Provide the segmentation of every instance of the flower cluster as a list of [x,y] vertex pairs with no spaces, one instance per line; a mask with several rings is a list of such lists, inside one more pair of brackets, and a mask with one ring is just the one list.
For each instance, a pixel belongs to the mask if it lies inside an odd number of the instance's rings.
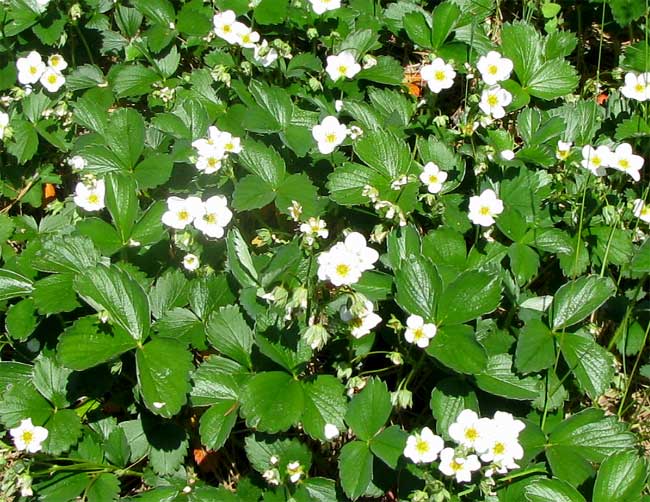
[[378,260],[379,256],[378,252],[374,249],[367,246],[365,237],[361,234],[357,232],[352,232],[346,238],[344,242],[340,242],[334,245],[329,251],[321,253],[318,258],[319,269],[318,270],[318,276],[320,280],[329,280],[334,286],[349,285],[358,282],[363,272],[374,268],[374,263]]
[[13,440],[17,450],[21,451],[25,451],[29,453],[35,453],[41,450],[42,444],[47,438],[49,434],[48,430],[43,427],[33,425],[31,418],[22,419],[18,426],[9,430],[9,432]]
[[523,458],[524,452],[519,440],[519,434],[525,427],[524,423],[516,419],[509,413],[497,411],[492,419],[480,418],[475,411],[466,409],[459,414],[455,422],[449,426],[448,433],[457,446],[453,447],[446,447],[443,439],[435,434],[426,426],[421,432],[409,436],[403,454],[416,463],[431,463],[439,459],[438,469],[446,476],[454,477],[458,483],[471,481],[472,473],[482,468],[481,460],[485,465],[484,475],[491,478],[495,472],[501,474],[519,467],[515,461]]
[[627,98],[642,102],[650,100],[650,72],[648,72],[637,74],[630,72],[626,74],[624,79],[625,83],[620,89],[621,94]]
[[217,238],[223,237],[225,226],[231,221],[233,214],[227,206],[227,199],[223,196],[219,195],[215,195],[203,202],[199,197],[191,196],[185,199],[174,196],[167,198],[167,205],[168,209],[162,216],[162,221],[165,225],[182,231],[188,225],[193,224],[195,228],[208,237]]
[[581,163],[582,167],[588,170],[595,176],[601,177],[606,175],[606,168],[611,168],[626,173],[635,181],[640,181],[640,175],[639,171],[643,167],[644,159],[640,156],[634,154],[631,145],[627,143],[622,143],[616,147],[613,152],[607,145],[602,145],[595,148],[590,145],[585,145],[582,149],[582,158]]
[[252,30],[248,25],[236,20],[236,15],[234,11],[230,10],[216,13],[213,18],[214,31],[216,35],[232,45],[237,45],[243,48],[254,49],[253,56],[254,60],[263,66],[267,67],[277,60],[279,55],[277,50],[269,46],[268,41],[264,40],[260,41],[260,36],[258,32]]
[[[262,475],[269,485],[274,486],[279,486],[281,481],[281,476],[278,467],[281,459],[274,455],[269,459],[270,467]],[[304,468],[299,461],[291,461],[286,466],[286,473],[288,476],[290,482],[296,484],[304,475]]]
[[78,182],[75,187],[75,193],[73,200],[76,205],[87,211],[97,211],[102,210],[105,206],[105,182],[101,179],[87,178],[86,180]]
[[17,78],[19,83],[23,85],[30,86],[40,81],[41,85],[49,92],[54,93],[58,91],[65,83],[65,78],[62,73],[68,66],[64,58],[58,54],[50,55],[47,61],[47,66],[43,61],[41,55],[36,51],[32,51],[25,57],[18,58],[16,65],[18,72]]
[[220,170],[225,159],[232,153],[237,154],[241,152],[241,143],[240,138],[224,131],[220,131],[216,126],[210,126],[208,130],[208,137],[199,139],[192,142],[192,146],[197,150],[198,158],[195,164],[197,169],[205,174],[212,174]]

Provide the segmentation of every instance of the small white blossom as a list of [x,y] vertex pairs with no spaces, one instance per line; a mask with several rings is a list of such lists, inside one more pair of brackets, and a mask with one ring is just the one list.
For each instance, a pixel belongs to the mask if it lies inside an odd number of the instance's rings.
[[82,157],[78,155],[72,157],[67,160],[67,164],[70,166],[73,171],[78,171],[82,170],[86,167],[87,163],[86,160]]
[[469,455],[466,457],[456,456],[454,449],[450,448],[446,448],[440,452],[440,461],[439,470],[444,474],[448,476],[455,476],[456,480],[458,483],[471,481],[472,473],[480,469],[481,465],[476,455]]
[[319,15],[323,14],[324,12],[334,10],[340,8],[341,4],[340,0],[309,0],[309,1],[314,12]]
[[332,440],[337,438],[340,434],[340,432],[337,426],[333,424],[329,423],[327,423],[324,427],[324,434],[327,440]]
[[596,176],[601,177],[606,175],[606,171],[605,168],[611,164],[612,153],[608,146],[603,145],[599,146],[595,149],[589,145],[585,145],[582,149],[583,160],[581,162],[582,167],[589,170]]
[[216,238],[223,238],[225,226],[231,221],[233,214],[227,206],[227,198],[218,194],[207,199],[203,204],[203,214],[194,218],[193,225],[204,234],[209,237]]
[[47,67],[42,60],[41,55],[36,51],[32,51],[25,57],[20,58],[17,60],[16,65],[18,72],[18,80],[20,84],[27,85],[36,84]]
[[487,189],[478,196],[474,196],[470,197],[468,218],[475,224],[478,224],[485,227],[493,225],[495,222],[494,217],[502,213],[503,211],[503,202],[498,198],[493,190]]
[[447,63],[441,58],[435,58],[430,64],[424,65],[421,69],[421,78],[425,81],[432,92],[438,93],[453,86],[454,80],[456,73],[451,65]]
[[278,470],[274,468],[273,469],[269,469],[265,471],[262,475],[262,476],[269,485],[274,486],[278,486],[280,483],[280,475]]
[[407,342],[414,344],[421,348],[425,348],[428,347],[430,340],[434,338],[437,332],[437,328],[435,324],[429,323],[425,323],[423,318],[418,315],[410,315],[406,321],[407,328],[404,335]]
[[279,55],[276,49],[269,47],[267,40],[263,40],[261,43],[256,45],[254,49],[253,59],[258,63],[264,67],[269,67],[278,59]]
[[326,227],[326,222],[318,218],[310,217],[307,222],[300,225],[299,230],[305,235],[307,243],[310,245],[315,242],[315,237],[319,237],[325,239],[329,236],[329,232]]
[[303,210],[302,206],[298,201],[292,200],[292,205],[289,207],[287,209],[291,218],[295,221],[299,221],[301,215]]
[[4,112],[0,112],[0,140],[4,139],[5,131],[8,127],[9,121],[9,116],[8,114]]
[[615,149],[610,158],[609,167],[626,173],[635,181],[640,181],[640,175],[639,171],[643,167],[644,161],[643,157],[634,154],[631,145],[627,143],[622,143]]
[[555,155],[558,160],[566,160],[570,154],[573,143],[571,142],[565,142],[558,139]]
[[21,420],[20,425],[8,431],[13,439],[16,449],[20,451],[25,451],[29,453],[35,453],[41,450],[42,444],[48,437],[48,430],[43,427],[33,425],[31,418],[28,418]]
[[168,209],[162,216],[162,222],[166,225],[179,230],[183,229],[197,218],[201,218],[205,212],[204,205],[200,198],[193,196],[184,199],[174,196],[167,198],[167,205]]
[[363,68],[364,69],[369,69],[377,65],[378,63],[377,59],[373,56],[369,54],[367,54],[362,58]]
[[49,92],[54,93],[58,91],[65,83],[65,78],[60,73],[53,69],[48,67],[41,76],[40,81],[41,85]]
[[501,56],[500,52],[490,51],[485,56],[481,56],[477,63],[477,68],[480,72],[483,80],[486,84],[492,86],[501,81],[508,80],[513,69],[513,64],[511,60]]
[[327,63],[325,70],[332,80],[336,81],[342,78],[352,78],[361,71],[361,66],[356,61],[356,59],[352,51],[344,51],[337,55],[332,55],[328,56],[326,61]]
[[620,92],[627,98],[642,102],[646,101],[650,99],[650,73],[644,73],[637,75],[630,72],[625,75],[625,85],[620,88]]
[[351,334],[353,337],[358,339],[370,333],[383,319],[373,311],[373,305],[371,301],[365,301],[363,310],[355,315],[352,311],[345,306],[340,307],[340,316],[342,321],[348,323],[351,327]]
[[213,18],[213,22],[215,34],[230,44],[236,44],[238,41],[238,37],[235,31],[234,23],[236,23],[236,14],[231,10],[228,10],[216,13]]
[[482,91],[479,107],[485,114],[490,116],[495,119],[499,119],[504,117],[506,113],[504,107],[508,106],[512,101],[512,97],[511,93],[497,85]]
[[351,127],[347,129],[347,133],[352,140],[356,140],[357,139],[361,136],[363,135],[363,131],[359,126],[353,125]]
[[260,39],[260,36],[258,32],[254,31],[249,27],[242,23],[238,22],[233,23],[233,28],[235,32],[237,38],[236,40],[238,45],[245,48],[255,48],[257,43]]
[[515,158],[515,154],[513,150],[504,150],[500,152],[500,157],[505,160],[510,161],[511,161]]
[[83,182],[77,182],[75,189],[75,195],[73,200],[76,205],[87,211],[97,211],[103,209],[105,206],[104,200],[105,194],[105,184],[103,180],[95,180],[95,181],[87,184]]
[[59,54],[55,54],[48,57],[48,66],[54,70],[60,73],[68,67],[68,64],[63,57]]
[[650,223],[650,205],[644,203],[644,201],[640,199],[636,199],[633,204],[633,214],[638,218],[647,223]]
[[337,118],[333,116],[326,116],[320,124],[313,126],[312,131],[312,136],[317,142],[319,152],[323,154],[328,154],[333,152],[345,139],[347,135],[347,127],[339,122]]
[[335,100],[334,105],[334,107],[337,113],[341,112],[342,108],[343,108],[344,104],[343,100],[338,99],[340,100]]
[[220,156],[219,152],[215,148],[215,151],[205,156],[200,156],[197,160],[195,165],[198,171],[202,172],[205,174],[212,174],[217,172],[221,169],[223,156]]
[[297,483],[304,474],[304,469],[302,465],[297,461],[292,461],[287,464],[287,474],[289,474],[289,480],[293,483]]
[[446,180],[448,176],[446,172],[441,170],[434,162],[429,162],[424,165],[423,171],[419,177],[423,184],[427,185],[427,191],[433,194],[438,193],[442,190],[443,184]]
[[464,409],[458,416],[455,422],[450,425],[448,431],[450,437],[459,444],[468,448],[473,448],[479,453],[487,451],[489,443],[489,437],[491,430],[491,421],[486,418],[479,418],[477,413],[472,410]]
[[184,256],[183,261],[183,266],[186,270],[190,271],[194,271],[198,269],[200,265],[200,261],[198,257],[193,254],[189,253]]
[[438,454],[444,449],[444,442],[442,438],[434,434],[429,427],[424,427],[418,435],[418,433],[411,435],[407,438],[406,446],[403,452],[404,456],[410,459],[415,463],[429,463],[433,462],[438,458]]

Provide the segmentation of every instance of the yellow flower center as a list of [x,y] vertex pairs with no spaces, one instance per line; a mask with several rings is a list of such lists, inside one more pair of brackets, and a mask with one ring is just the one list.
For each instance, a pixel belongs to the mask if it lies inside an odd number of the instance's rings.
[[416,442],[416,447],[415,445],[416,451],[420,454],[424,454],[428,452],[430,448],[429,444],[425,441],[424,440],[419,438]]
[[496,455],[502,455],[506,450],[505,445],[502,443],[496,443],[493,448],[493,453]]
[[218,163],[219,161],[215,158],[212,157],[208,159],[208,162],[207,162],[210,167],[215,167]]
[[557,152],[557,156],[561,159],[563,160],[567,158],[569,153],[569,151],[567,150],[558,150]]
[[422,328],[418,328],[413,331],[414,340],[416,340],[416,341],[421,339],[425,336]]
[[360,318],[354,318],[354,319],[350,321],[350,325],[355,328],[360,328],[363,324],[363,320]]
[[328,133],[325,138],[326,142],[331,143],[337,142],[336,141],[336,134],[332,133]]
[[188,211],[184,210],[182,210],[178,212],[178,216],[179,220],[183,221],[188,220],[190,216]]
[[490,65],[488,68],[488,73],[492,75],[496,75],[498,70],[497,66],[495,65]]
[[204,216],[204,219],[207,223],[212,224],[216,223],[216,214],[214,213],[209,213]]
[[57,78],[56,75],[52,74],[48,76],[48,79],[47,79],[50,84],[55,84],[57,82]]
[[338,275],[344,277],[348,275],[350,271],[350,267],[346,264],[338,264],[336,267],[336,271]]
[[465,432],[465,436],[467,439],[472,441],[477,439],[479,435],[478,436],[478,431],[474,428],[467,428]]
[[33,438],[33,432],[31,431],[24,431],[22,434],[22,439],[24,443],[28,445],[29,444],[32,442]]
[[434,174],[433,174],[431,175],[430,175],[428,179],[429,179],[429,183],[432,184],[438,183],[438,176]]
[[492,107],[496,106],[499,104],[499,100],[497,96],[494,94],[490,94],[489,96],[488,94],[487,103]]
[[459,463],[454,459],[453,459],[450,464],[451,469],[454,471],[458,471],[462,470],[463,466],[463,464]]
[[434,78],[439,81],[445,80],[445,78],[446,76],[444,71],[439,70],[435,72]]
[[93,204],[97,204],[99,201],[99,197],[95,194],[90,194],[87,199],[89,203]]
[[637,83],[634,87],[635,91],[638,92],[643,92],[645,89],[643,85],[639,83]]
[[480,214],[484,216],[486,216],[490,214],[490,208],[486,206],[482,206],[479,211]]
[[249,43],[250,41],[250,36],[249,34],[245,34],[242,38],[242,41],[245,43]]
[[593,158],[592,156],[591,162],[593,165],[597,167],[601,165],[602,161],[601,157],[595,156]]
[[30,66],[29,70],[30,74],[34,75],[35,74],[38,72],[38,68],[35,66]]
[[650,206],[644,206],[641,210],[640,215],[645,217],[650,215]]
[[346,65],[340,65],[338,68],[338,70],[339,74],[344,75],[346,74],[348,69]]
[[225,33],[227,33],[231,32],[231,28],[232,29],[230,25],[224,25],[223,28],[222,28]]
[[232,143],[227,143],[224,147],[226,151],[230,151],[234,150],[235,147],[233,143],[231,142]]
[[626,168],[627,170],[630,166],[629,161],[626,159],[620,159],[618,163],[619,163],[619,167],[625,170]]

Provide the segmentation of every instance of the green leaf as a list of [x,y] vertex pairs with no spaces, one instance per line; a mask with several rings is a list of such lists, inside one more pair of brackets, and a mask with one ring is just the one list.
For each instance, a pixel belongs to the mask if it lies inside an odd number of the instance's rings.
[[355,500],[365,493],[366,489],[370,486],[373,475],[373,456],[367,444],[360,441],[352,441],[343,447],[339,456],[339,476],[341,481],[341,485],[346,495]]
[[135,166],[141,155],[144,148],[145,128],[144,118],[135,110],[131,108],[120,108],[110,115],[109,126],[105,132],[105,136],[106,145],[116,154],[125,168],[132,170]]
[[80,318],[60,336],[57,348],[57,357],[63,366],[79,371],[85,370],[108,361],[131,349],[135,348],[136,342],[128,333],[116,327],[112,331],[105,325],[100,324],[96,316],[88,316]]
[[254,375],[243,390],[241,396],[241,412],[246,420],[247,425],[264,432],[277,433],[288,429],[299,421],[304,409],[304,396],[302,386],[287,373],[279,371],[269,371]]
[[388,427],[375,436],[370,442],[370,448],[372,452],[392,469],[396,469],[400,458],[403,454],[408,434],[397,425],[393,425]]
[[77,299],[73,286],[74,274],[71,272],[50,275],[38,281],[34,285],[34,289],[32,297],[39,314],[45,315],[71,311],[80,306]]
[[624,451],[613,454],[605,459],[599,469],[594,487],[592,502],[625,502],[639,499],[644,488],[647,475],[647,462],[634,451]]
[[52,410],[50,403],[38,392],[30,382],[15,383],[5,391],[3,397],[0,408],[0,418],[2,422],[7,428],[16,427],[25,417],[30,417],[35,425],[41,425],[50,417]]
[[289,4],[288,0],[262,0],[255,8],[255,21],[261,25],[281,24],[286,18],[288,5]]
[[501,296],[501,285],[498,278],[485,272],[473,271],[467,271],[459,275],[457,279],[447,286],[443,291],[438,302],[436,319],[440,322],[448,324],[456,324],[470,321],[495,310],[499,304]]
[[110,173],[105,177],[106,189],[105,200],[107,209],[111,215],[114,224],[120,234],[123,244],[127,243],[133,229],[139,209],[136,183],[133,177],[129,175],[120,173]]
[[401,308],[411,314],[423,316],[428,322],[433,320],[439,293],[441,289],[441,282],[436,270],[429,260],[422,256],[410,255],[396,272],[395,284],[397,288],[396,301]]
[[433,49],[432,38],[432,31],[423,14],[417,11],[413,11],[406,14],[403,19],[404,28],[411,41],[425,49]]
[[101,219],[92,217],[79,220],[76,225],[77,230],[82,236],[90,238],[97,249],[106,256],[110,256],[119,250],[122,246],[122,242],[120,237],[116,230],[113,226]]
[[284,129],[288,126],[291,120],[293,105],[289,93],[285,90],[279,87],[269,86],[260,81],[253,80],[249,87],[250,92],[259,106],[275,119],[281,128]]
[[357,78],[387,85],[401,85],[404,77],[404,69],[397,60],[389,56],[377,56],[377,64],[367,69],[362,70],[357,76]]
[[501,36],[502,42],[502,52],[504,56],[512,60],[515,72],[522,86],[526,87],[533,78],[542,63],[541,59],[542,55],[542,40],[535,28],[528,24],[521,22],[507,23],[503,25]]
[[535,73],[524,87],[531,95],[546,100],[551,100],[572,93],[578,85],[579,78],[576,72],[569,63],[561,59],[555,59],[546,62],[536,69]]
[[115,71],[112,77],[112,84],[114,92],[118,98],[129,97],[136,97],[150,92],[152,84],[161,80],[156,72],[139,64],[134,65],[123,66]]
[[[95,65],[89,64],[80,65],[73,69],[66,77],[65,85],[67,90],[74,91],[96,88],[99,84],[103,84],[105,81],[104,75],[100,68]],[[78,100],[76,104],[78,105],[81,100]],[[93,128],[94,131],[101,132],[98,130]],[[75,114],[77,110],[75,105]]]
[[533,400],[538,397],[539,389],[539,381],[531,377],[520,378],[511,371],[512,359],[510,355],[506,354],[500,354],[489,357],[487,367],[484,373],[476,376],[477,385],[483,390],[492,394],[516,400]]
[[341,382],[331,375],[319,375],[311,382],[303,382],[304,400],[304,409],[302,420],[304,430],[315,439],[326,441],[324,430],[326,424],[333,424],[340,430],[344,430],[344,423],[343,419],[346,412],[347,400],[345,396],[345,389]]
[[202,443],[208,448],[212,450],[218,450],[223,446],[229,437],[232,429],[234,427],[237,417],[237,402],[233,400],[226,400],[215,404],[208,409],[201,417],[199,431]]
[[532,249],[529,246],[515,242],[510,247],[508,250],[508,255],[510,259],[510,263],[511,269],[518,283],[522,285],[526,284],[531,279],[536,275],[539,269],[540,262],[539,255]]
[[631,261],[630,268],[634,273],[650,273],[650,238],[647,238],[644,242],[636,251]]
[[239,155],[239,162],[250,172],[258,176],[271,186],[274,190],[278,188],[286,176],[286,169],[285,162],[276,150],[259,142],[249,140],[245,142]]
[[53,411],[54,412],[44,425],[48,430],[48,437],[43,443],[43,451],[52,455],[58,455],[69,450],[78,440],[82,434],[82,425],[79,417],[74,410],[66,409]]
[[605,393],[612,383],[615,371],[614,359],[611,353],[595,341],[589,333],[583,332],[565,333],[560,335],[560,345],[563,357],[575,375],[582,389],[593,399]]
[[616,286],[609,277],[600,277],[592,275],[568,282],[559,288],[555,295],[551,309],[551,326],[554,332],[577,324],[596,310],[615,294]]
[[134,175],[139,189],[155,188],[167,182],[171,178],[173,167],[173,161],[170,155],[164,154],[154,154],[143,159],[135,168]]
[[16,297],[27,295],[33,291],[33,286],[31,280],[13,271],[4,269],[0,269],[0,301],[7,300]]
[[35,304],[32,298],[27,298],[9,307],[6,313],[5,322],[5,328],[7,333],[12,339],[22,341],[26,340],[35,330],[39,321],[36,315],[35,308]]
[[206,406],[219,403],[223,401],[229,400],[233,401],[238,399],[241,389],[249,376],[245,369],[237,363],[231,360],[217,356],[211,356],[192,374],[193,387],[191,393],[191,401],[193,406]]
[[258,286],[258,273],[255,267],[247,245],[238,229],[234,227],[229,230],[226,240],[228,259],[228,268],[242,286]]
[[349,163],[345,163],[341,166],[337,167],[329,174],[328,179],[327,187],[330,193],[329,196],[335,203],[342,205],[360,205],[368,203],[370,199],[364,193],[366,185],[378,189],[384,187],[388,187],[389,183],[383,175],[368,167],[359,164]]
[[65,238],[56,236],[45,241],[42,247],[37,253],[32,265],[39,271],[64,273],[69,272],[78,273],[96,265],[102,257],[94,247],[92,242],[88,237],[74,236],[66,236]]
[[233,359],[243,365],[249,368],[251,367],[250,355],[253,344],[253,333],[244,319],[238,307],[234,306],[226,306],[211,314],[206,325],[206,332],[208,340],[212,345],[223,354]]
[[86,493],[87,501],[90,502],[109,502],[118,499],[120,492],[120,482],[117,476],[111,473],[102,473],[92,477],[91,483]]
[[385,131],[372,131],[364,134],[359,140],[354,143],[354,150],[356,155],[367,165],[381,175],[386,177],[391,180],[395,180],[409,172],[411,165],[411,153],[406,143],[397,139],[392,133]]
[[74,283],[75,289],[81,297],[98,311],[107,311],[112,321],[127,332],[138,342],[142,342],[148,333],[150,326],[150,309],[147,296],[141,286],[127,274],[115,267],[108,267],[100,265],[93,268],[87,269],[76,277]]
[[153,413],[169,419],[179,413],[185,402],[190,389],[189,378],[192,367],[192,354],[179,342],[165,338],[157,338],[152,340],[136,352],[138,379],[143,400],[148,409]]
[[584,497],[571,485],[559,479],[547,479],[539,478],[534,480],[524,487],[524,494],[526,502],[585,502]]
[[435,7],[432,13],[432,47],[434,50],[442,47],[444,43],[454,28],[461,14],[458,6],[451,2],[443,2]]
[[162,214],[166,211],[166,204],[162,201],[157,201],[147,208],[134,227],[130,237],[136,242],[139,242],[141,246],[149,246],[158,242],[165,237],[167,233],[161,221]]
[[367,381],[366,385],[361,392],[355,395],[349,404],[345,420],[352,429],[359,439],[366,441],[371,439],[384,426],[390,415],[392,410],[391,398],[386,385],[382,380],[374,378]]
[[232,207],[236,212],[247,211],[264,207],[275,200],[276,195],[271,186],[257,175],[247,175],[237,181],[233,194]]
[[462,380],[455,378],[448,378],[437,383],[431,394],[430,405],[433,415],[436,420],[436,432],[442,435],[447,441],[451,439],[448,433],[449,426],[455,422],[461,411],[469,409],[479,412],[479,405],[477,397],[472,387]]
[[201,319],[207,320],[209,314],[219,307],[233,303],[235,298],[230,289],[227,278],[223,275],[214,275],[206,277],[198,278],[190,282],[189,300],[192,311]]
[[448,325],[441,326],[425,351],[446,366],[460,373],[473,375],[481,373],[485,370],[487,363],[487,355],[484,349],[477,341],[473,330],[470,326],[464,325]]
[[302,217],[307,218],[320,215],[324,207],[318,194],[318,190],[306,173],[301,173],[288,176],[278,188],[277,191],[276,206],[278,210],[284,213],[288,213],[288,209],[294,200],[301,204],[303,209]]
[[33,370],[33,383],[37,390],[57,408],[65,408],[70,404],[67,398],[67,393],[68,381],[72,371],[56,364],[54,360],[40,354],[36,361]]
[[151,20],[157,23],[167,25],[174,22],[175,18],[175,11],[172,3],[167,0],[136,0],[132,2],[134,7]]
[[9,153],[16,157],[19,164],[23,164],[30,160],[37,152],[39,142],[37,133],[34,125],[20,118],[13,118],[10,124],[14,133],[12,139],[6,144],[6,148]]
[[530,319],[519,332],[515,357],[515,364],[518,371],[524,374],[537,372],[552,366],[555,359],[555,347],[552,333],[544,323],[535,319]]
[[156,473],[160,475],[169,475],[175,473],[181,465],[186,454],[189,444],[184,429],[170,421],[162,421],[151,419],[143,420],[143,429],[151,448],[149,456],[151,466]]

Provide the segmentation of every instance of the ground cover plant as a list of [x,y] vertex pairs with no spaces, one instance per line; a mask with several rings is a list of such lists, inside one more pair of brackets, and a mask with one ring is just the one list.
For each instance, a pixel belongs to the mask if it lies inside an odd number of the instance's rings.
[[650,56],[647,1],[576,2],[473,0],[420,1],[410,0],[83,0],[0,0],[0,309],[3,327],[0,367],[0,500],[83,501],[334,501],[637,502],[648,501],[648,441],[650,210],[647,158],[650,148]]

